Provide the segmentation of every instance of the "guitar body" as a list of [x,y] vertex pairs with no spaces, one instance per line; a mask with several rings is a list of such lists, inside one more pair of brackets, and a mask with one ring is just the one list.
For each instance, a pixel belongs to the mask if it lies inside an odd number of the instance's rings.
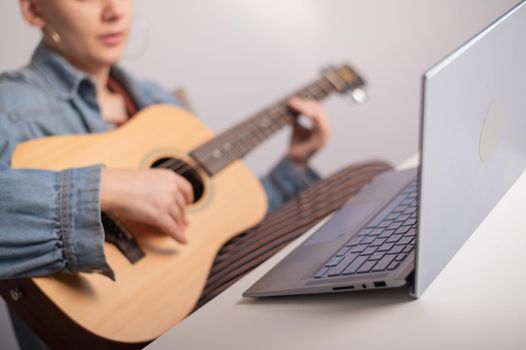
[[[194,307],[203,289],[216,254],[223,244],[234,236],[255,225],[263,219],[267,209],[265,193],[258,179],[237,159],[212,178],[196,165],[194,174],[201,180],[202,192],[199,199],[189,207],[187,213],[190,223],[186,232],[189,243],[182,246],[168,236],[132,222],[122,222],[135,239],[145,255],[135,263],[130,262],[113,244],[105,243],[104,249],[108,263],[115,270],[116,282],[96,273],[84,273],[10,281],[8,285],[11,291],[19,284],[23,295],[18,302],[10,303],[16,308],[21,307],[26,314],[29,306],[21,304],[35,300],[48,305],[30,305],[36,318],[43,317],[39,312],[60,311],[59,319],[71,322],[70,332],[77,335],[76,347],[90,347],[90,339],[96,347],[140,347],[153,340],[185,318]],[[158,159],[175,158],[184,161],[186,165],[194,166],[195,161],[188,155],[191,150],[214,137],[213,133],[196,118],[185,110],[159,104],[142,111],[121,128],[106,133],[71,136],[54,136],[27,142],[18,146],[13,157],[13,168],[58,170],[103,163],[106,167],[131,169],[150,168]],[[3,294],[10,295],[3,285]],[[79,344],[79,337],[84,340]]]

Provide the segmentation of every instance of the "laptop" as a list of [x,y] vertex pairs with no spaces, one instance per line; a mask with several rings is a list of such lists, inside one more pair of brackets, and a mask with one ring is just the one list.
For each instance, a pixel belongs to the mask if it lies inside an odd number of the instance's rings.
[[402,287],[406,285],[412,296],[419,298],[524,170],[526,165],[526,44],[526,2],[523,1],[430,69],[423,75],[420,139],[420,166],[414,169],[386,172],[378,176],[332,216],[329,220],[246,291],[243,296],[252,297],[339,292]]

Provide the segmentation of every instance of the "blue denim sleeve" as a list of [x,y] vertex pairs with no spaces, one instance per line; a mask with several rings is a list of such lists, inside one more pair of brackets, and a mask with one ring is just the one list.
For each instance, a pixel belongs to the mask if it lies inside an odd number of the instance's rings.
[[0,122],[0,278],[34,277],[56,273],[99,272],[113,279],[114,275],[105,258],[103,247],[104,233],[100,218],[99,190],[101,166],[70,169],[59,172],[10,168],[10,161],[15,142],[9,139],[10,135],[16,134],[16,130],[8,130]]
[[267,215],[284,204],[284,203],[293,198],[312,184],[320,179],[320,177],[312,168],[308,167],[303,170],[294,165],[286,156],[278,162],[278,164],[265,177],[261,177],[260,180],[266,192],[268,201],[268,206]]

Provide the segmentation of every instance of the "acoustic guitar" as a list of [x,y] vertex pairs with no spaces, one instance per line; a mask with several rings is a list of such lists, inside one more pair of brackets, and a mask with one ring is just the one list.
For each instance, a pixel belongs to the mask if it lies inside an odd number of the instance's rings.
[[[101,213],[106,242],[104,248],[107,260],[115,273],[116,281],[96,273],[81,273],[74,275],[59,274],[47,277],[1,281],[0,292],[4,299],[35,331],[51,348],[132,349],[143,347],[185,318],[193,309],[203,289],[216,254],[228,240],[258,223],[264,218],[267,209],[265,193],[259,181],[239,159],[283,127],[292,123],[297,116],[288,106],[286,98],[218,135],[214,135],[202,122],[187,111],[172,106],[156,105],[143,110],[121,127],[106,133],[69,136],[53,136],[18,144],[12,159],[13,168],[59,170],[103,163],[106,167],[132,169],[158,167],[172,169],[190,181],[193,187],[195,202],[188,207],[187,214],[191,222],[187,229],[188,245],[183,245],[149,227],[117,219],[109,213]],[[356,99],[362,98],[364,81],[347,65],[325,70],[320,78],[291,95],[320,100],[332,93],[352,91]]]

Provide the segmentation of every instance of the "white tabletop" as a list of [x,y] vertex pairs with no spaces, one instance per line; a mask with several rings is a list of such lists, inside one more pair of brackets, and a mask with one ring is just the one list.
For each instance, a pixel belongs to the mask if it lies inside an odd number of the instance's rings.
[[[526,349],[526,281],[524,269],[526,265],[526,175],[523,174],[418,301],[410,298],[406,289],[356,292],[326,295],[299,296],[264,299],[243,298],[241,294],[288,253],[315,231],[314,227],[281,251],[147,347],[149,350],[164,349],[340,349]],[[416,164],[415,156],[402,167]]]

